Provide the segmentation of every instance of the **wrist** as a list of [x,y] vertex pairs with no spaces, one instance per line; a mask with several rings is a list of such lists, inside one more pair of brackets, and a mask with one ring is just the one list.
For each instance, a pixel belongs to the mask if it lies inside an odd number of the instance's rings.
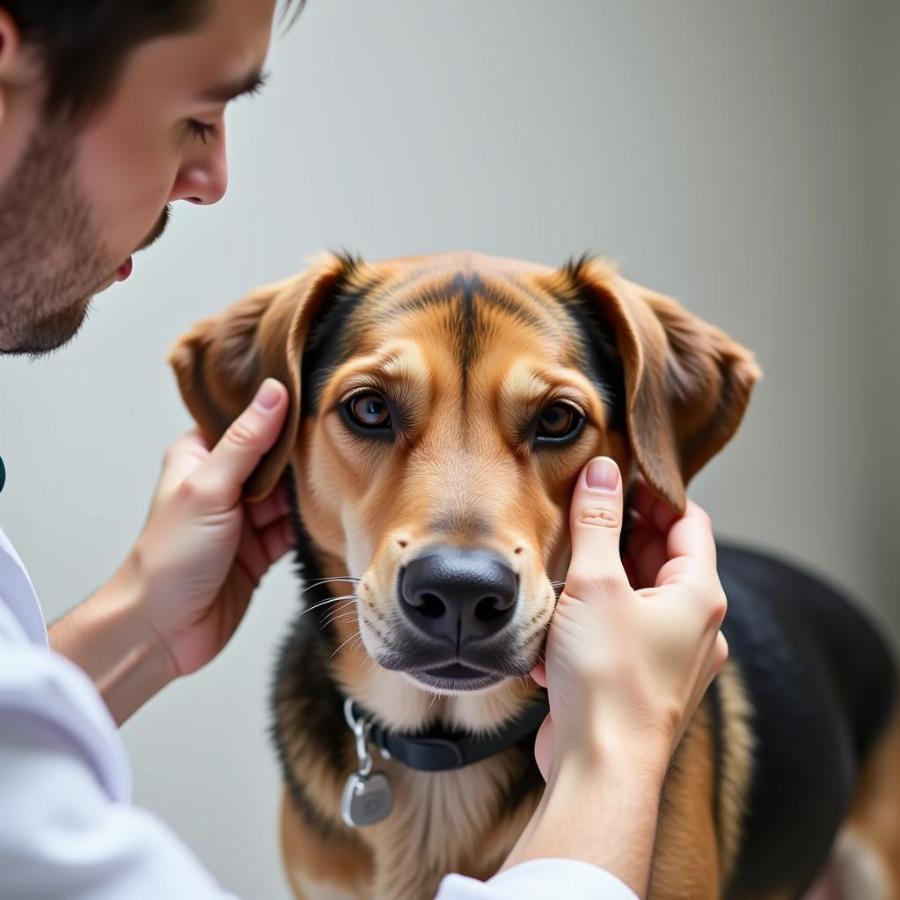
[[661,784],[668,769],[674,747],[671,735],[664,727],[653,727],[645,722],[636,724],[633,710],[626,727],[607,716],[603,723],[595,723],[593,727],[585,721],[578,729],[565,733],[557,733],[551,781],[557,771],[565,770],[575,773],[577,777],[591,781],[606,780],[613,774],[650,780],[657,778]]
[[146,594],[139,568],[130,556],[112,578],[93,595],[50,628],[51,647],[80,666],[95,684],[117,724],[121,724],[142,705],[178,675],[175,662],[164,641],[145,616]]
[[659,796],[671,758],[653,741],[634,740],[630,742],[608,739],[597,741],[588,747],[558,747],[547,785],[549,796],[562,808],[569,799],[581,792],[590,792],[594,794],[613,795],[624,800],[638,797]]
[[538,808],[506,862],[505,867],[540,858],[566,858],[579,860],[599,867],[616,876],[639,896],[645,896],[657,824],[660,796],[669,761],[660,752],[642,753],[617,741],[599,740],[589,748],[565,751],[554,759],[553,770]]

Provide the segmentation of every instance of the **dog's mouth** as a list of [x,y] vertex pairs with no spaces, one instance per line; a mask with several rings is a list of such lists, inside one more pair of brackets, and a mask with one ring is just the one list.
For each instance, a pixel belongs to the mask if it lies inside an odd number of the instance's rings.
[[438,693],[460,693],[480,691],[498,684],[508,678],[526,676],[533,667],[532,653],[526,651],[509,635],[489,646],[470,647],[458,652],[445,645],[422,641],[406,633],[394,646],[373,647],[369,654],[382,668],[399,672],[419,686]]
[[494,672],[486,672],[460,662],[445,665],[412,673],[408,673],[414,680],[431,689],[440,692],[466,692],[480,690],[490,687],[502,681],[505,675]]

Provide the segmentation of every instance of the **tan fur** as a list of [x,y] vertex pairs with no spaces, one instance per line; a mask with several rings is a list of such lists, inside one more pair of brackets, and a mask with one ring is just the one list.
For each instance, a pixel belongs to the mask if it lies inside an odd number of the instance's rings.
[[846,897],[861,900],[900,900],[900,764],[900,703],[896,703],[890,726],[879,739],[861,773],[845,833],[839,840],[837,850],[838,876]]
[[728,662],[720,673],[717,680],[721,710],[721,747],[722,761],[718,800],[718,810],[722,881],[725,885],[734,871],[743,830],[743,803],[750,785],[755,747],[750,707],[739,669],[733,662]]
[[[210,440],[216,440],[268,375],[280,378],[291,392],[291,410],[285,433],[254,475],[246,494],[262,497],[290,465],[301,513],[326,575],[359,577],[355,599],[334,604],[335,627],[341,644],[328,665],[339,687],[396,730],[437,722],[481,732],[497,727],[522,707],[534,690],[528,679],[507,678],[486,691],[440,696],[410,677],[375,664],[388,653],[398,614],[394,592],[398,572],[419,550],[438,541],[493,550],[508,562],[522,586],[513,624],[519,639],[516,664],[523,677],[536,662],[556,600],[551,580],[564,578],[569,556],[567,514],[574,478],[590,456],[612,454],[629,479],[636,467],[671,505],[683,507],[688,479],[735,433],[759,370],[746,350],[669,299],[624,280],[608,263],[593,261],[563,270],[466,253],[356,265],[325,255],[298,277],[261,289],[222,314],[197,325],[174,349],[171,358],[186,403]],[[295,890],[326,881],[352,892],[372,873],[366,896],[404,900],[432,897],[442,874],[455,871],[486,877],[498,868],[527,821],[533,800],[524,802],[508,818],[501,802],[521,761],[511,750],[458,772],[424,774],[384,761],[396,794],[394,813],[382,823],[354,833],[341,824],[338,813],[342,782],[309,744],[289,693],[278,693],[279,716],[290,732],[286,757],[308,801],[329,827],[330,838],[315,837],[286,806],[283,822],[284,856]],[[704,710],[688,731],[665,791],[654,877],[654,898],[714,896],[721,873],[713,827],[712,759],[708,715]],[[300,421],[300,361],[318,313],[338,286],[367,295],[353,317],[352,350],[322,387],[318,416]],[[563,306],[587,302],[614,333],[622,361],[627,435],[612,429],[603,399],[584,375],[580,335]],[[402,403],[408,426],[391,445],[376,447],[351,438],[336,409],[352,392],[374,387]],[[581,408],[587,420],[581,439],[569,446],[537,454],[517,436],[518,423],[559,399]],[[457,278],[476,278],[479,309],[478,347],[460,348],[457,320],[446,305],[422,302],[453,289]],[[720,813],[732,821],[723,862],[727,872],[738,836],[743,738],[738,733],[725,749],[738,761],[734,796],[723,797]],[[462,403],[460,356],[469,350],[466,403]],[[353,847],[365,847],[353,866]]]
[[715,771],[709,711],[707,706],[701,705],[684,736],[676,754],[663,791],[657,836],[653,859],[649,894],[650,900],[712,900],[720,895],[720,865],[713,809]]
[[327,900],[363,900],[367,897],[372,868],[371,859],[366,847],[353,833],[333,837],[330,841],[325,839],[319,831],[307,826],[298,818],[289,795],[285,792],[282,798],[280,835],[282,856],[285,862],[285,869],[292,891],[299,900],[312,900],[316,898]]

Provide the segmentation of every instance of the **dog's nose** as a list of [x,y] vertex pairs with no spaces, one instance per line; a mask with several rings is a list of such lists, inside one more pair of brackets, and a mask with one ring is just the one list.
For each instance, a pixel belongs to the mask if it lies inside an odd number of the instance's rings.
[[412,559],[401,574],[399,588],[401,608],[413,625],[430,636],[450,641],[459,648],[471,641],[488,637],[500,631],[513,617],[517,599],[518,585],[516,574],[498,554],[489,551],[444,547],[432,548]]

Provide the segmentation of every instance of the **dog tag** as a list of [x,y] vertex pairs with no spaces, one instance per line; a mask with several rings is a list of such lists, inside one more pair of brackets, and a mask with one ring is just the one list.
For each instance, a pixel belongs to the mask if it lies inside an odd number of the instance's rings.
[[359,827],[373,825],[385,819],[391,812],[393,803],[390,785],[384,773],[376,772],[366,776],[356,772],[347,779],[342,796],[342,816],[344,823],[351,827]]

